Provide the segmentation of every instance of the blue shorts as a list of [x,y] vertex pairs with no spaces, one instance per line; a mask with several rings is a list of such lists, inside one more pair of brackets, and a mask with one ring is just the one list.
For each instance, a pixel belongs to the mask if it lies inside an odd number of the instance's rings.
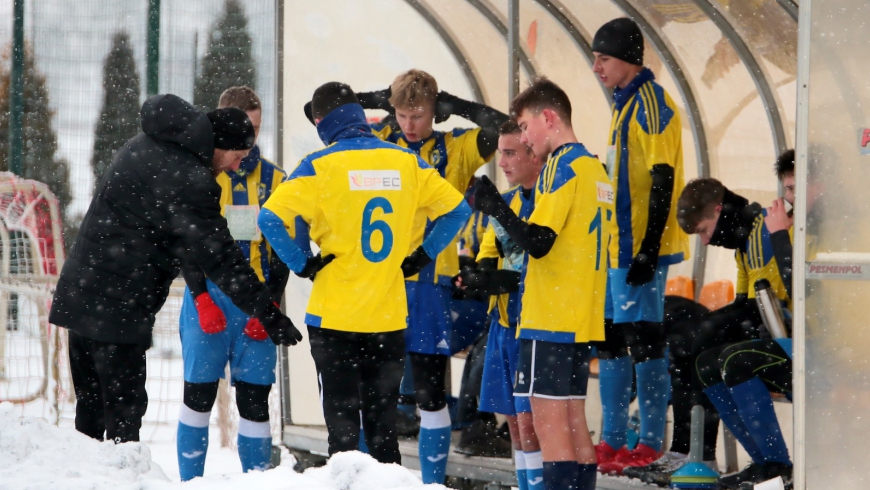
[[452,327],[450,346],[451,355],[464,349],[472,345],[482,332],[489,326],[488,301],[484,301],[468,299],[456,299],[450,298],[451,309]]
[[217,381],[224,376],[226,364],[230,364],[231,382],[242,381],[253,384],[270,385],[276,381],[275,372],[277,357],[276,347],[270,339],[259,341],[252,339],[243,333],[244,327],[250,318],[233,304],[227,296],[211,281],[207,281],[208,292],[215,304],[223,311],[227,321],[227,327],[224,331],[214,334],[205,334],[199,324],[199,319],[192,295],[186,287],[180,317],[180,332],[184,370],[184,380],[191,383],[204,383]]
[[452,320],[450,314],[451,291],[448,287],[436,284],[413,281],[405,281],[408,306],[408,328],[405,335],[407,352],[451,356],[450,344],[452,332]]
[[605,318],[612,318],[615,324],[645,321],[659,323],[663,322],[664,316],[664,301],[669,265],[659,265],[653,280],[641,286],[635,287],[626,285],[626,278],[629,268],[608,269],[608,284],[606,289],[605,310]]
[[506,327],[499,324],[497,317],[492,317],[486,349],[480,396],[479,411],[497,413],[514,416],[518,413],[531,412],[529,397],[513,397],[513,386],[516,375],[519,351],[519,341],[516,337],[516,326]]
[[569,400],[586,398],[591,354],[591,345],[587,343],[561,343],[536,340],[520,339],[520,345],[517,376],[514,388],[514,397],[527,397],[531,396],[549,399]]

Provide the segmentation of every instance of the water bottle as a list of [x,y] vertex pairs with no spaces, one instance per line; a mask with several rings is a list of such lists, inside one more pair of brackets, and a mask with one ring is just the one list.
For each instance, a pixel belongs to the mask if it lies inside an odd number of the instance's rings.
[[756,301],[765,326],[773,339],[788,338],[789,336],[786,328],[781,305],[768,280],[761,279],[755,282]]

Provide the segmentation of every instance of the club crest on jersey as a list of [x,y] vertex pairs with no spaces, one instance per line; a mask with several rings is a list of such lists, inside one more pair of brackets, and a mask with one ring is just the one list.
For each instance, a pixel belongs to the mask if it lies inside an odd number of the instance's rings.
[[614,193],[612,185],[610,183],[600,182],[596,182],[597,190],[597,201],[612,204],[614,203]]
[[443,156],[439,148],[435,147],[430,154],[430,162],[433,167],[439,167],[442,162]]
[[353,191],[401,190],[401,178],[399,170],[365,170],[361,171],[348,171],[350,190]]
[[266,199],[266,190],[267,192],[266,186],[263,182],[258,185],[258,201],[262,201]]

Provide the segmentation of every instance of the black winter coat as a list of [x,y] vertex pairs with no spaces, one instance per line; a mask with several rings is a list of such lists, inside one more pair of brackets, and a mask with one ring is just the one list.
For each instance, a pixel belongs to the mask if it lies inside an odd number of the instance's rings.
[[110,343],[150,345],[155,316],[166,300],[172,280],[178,275],[180,264],[185,260],[193,260],[247,315],[258,316],[271,301],[269,289],[261,283],[231,236],[220,210],[220,188],[211,174],[211,162],[214,155],[213,129],[206,115],[175,95],[158,95],[147,100],[141,110],[142,133],[131,139],[117,153],[98,186],[75,243],[63,267],[54,296],[49,321],[88,338]]

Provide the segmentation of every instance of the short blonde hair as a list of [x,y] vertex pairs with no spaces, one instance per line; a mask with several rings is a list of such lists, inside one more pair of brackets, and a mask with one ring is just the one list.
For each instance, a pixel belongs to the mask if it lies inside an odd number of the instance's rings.
[[237,108],[247,112],[257,110],[262,110],[260,100],[255,91],[247,86],[236,86],[227,89],[221,94],[218,107],[219,109],[231,107]]
[[394,80],[391,86],[391,95],[389,102],[393,107],[402,109],[422,107],[428,106],[434,108],[438,92],[438,88],[436,80],[429,74],[421,70],[412,69],[407,72],[400,75]]

